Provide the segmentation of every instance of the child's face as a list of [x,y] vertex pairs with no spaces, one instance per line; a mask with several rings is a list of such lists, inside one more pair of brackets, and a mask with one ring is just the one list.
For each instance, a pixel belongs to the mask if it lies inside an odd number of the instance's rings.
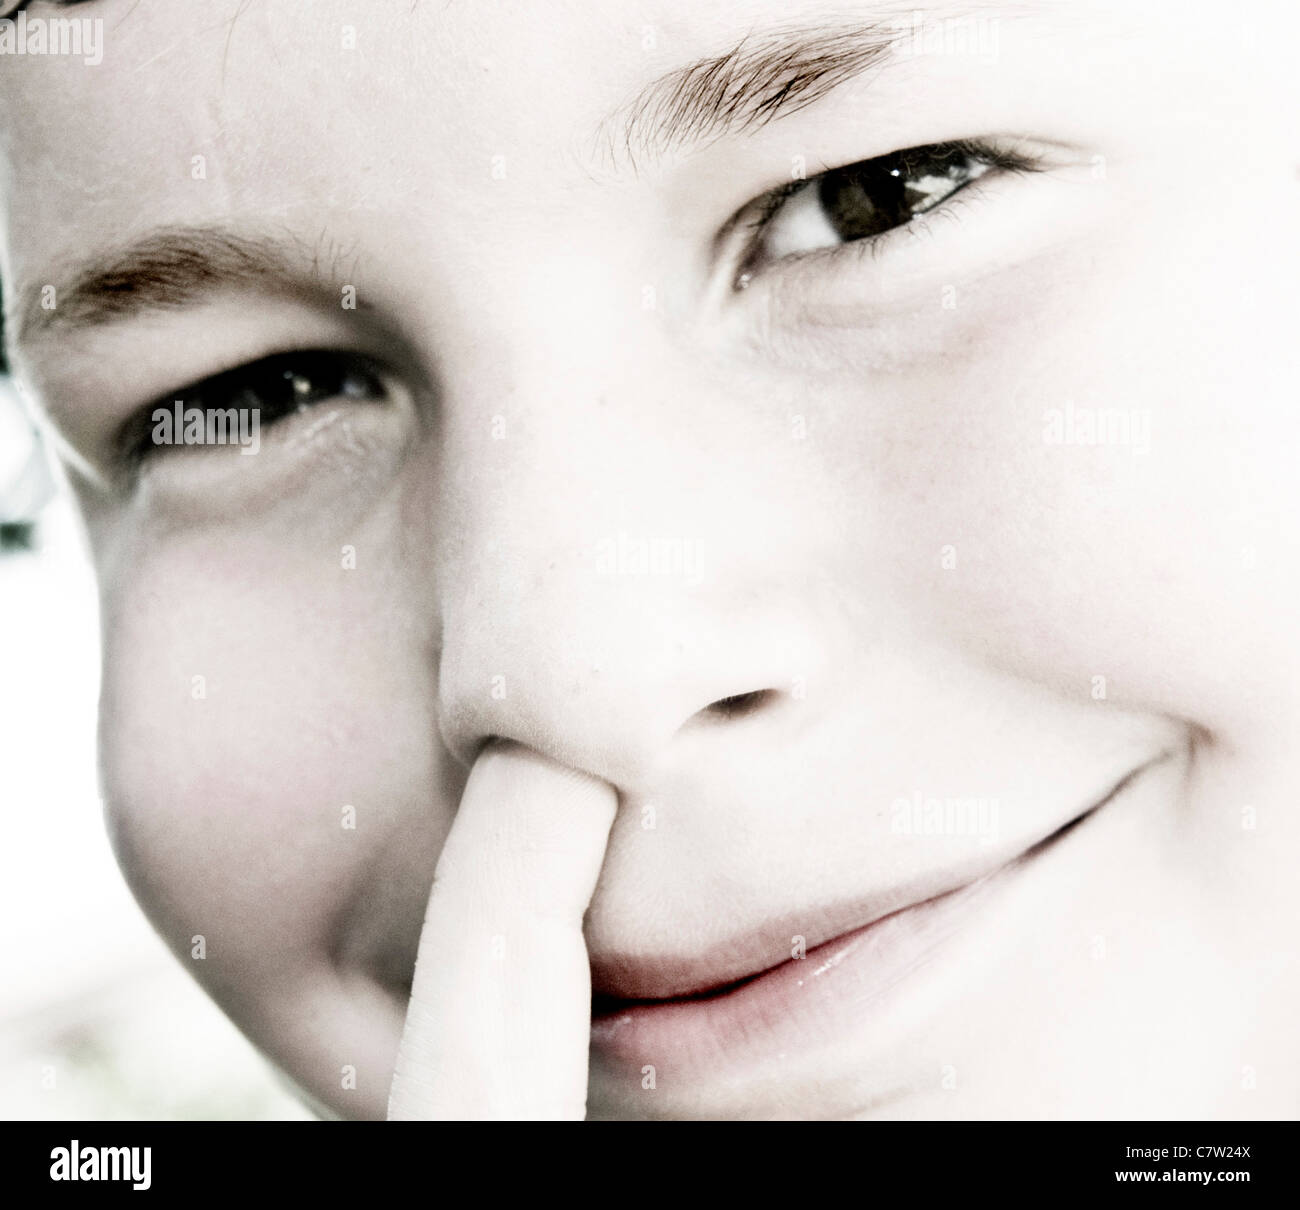
[[[912,31],[910,4],[470,3],[103,0],[65,15],[104,18],[104,62],[17,56],[0,63],[4,281],[14,362],[61,431],[100,573],[105,657],[101,733],[107,818],[127,877],[171,946],[241,1026],[318,1101],[345,1115],[382,1116],[429,884],[473,754],[488,735],[513,738],[614,784],[621,806],[586,930],[597,992],[664,998],[728,983],[1009,863],[1132,780],[1097,812],[975,895],[877,931],[831,970],[818,954],[781,994],[733,1012],[722,1001],[608,1017],[594,1029],[591,1112],[616,1115],[947,1116],[1260,1114],[1283,1092],[1240,1073],[1279,1061],[1288,1018],[1279,990],[1293,992],[1294,783],[1284,765],[1295,714],[1297,112],[1288,5],[1102,1],[963,8],[964,27]],[[817,190],[796,191],[761,231],[749,202],[795,179],[912,148],[967,139],[1013,148],[1044,171],[992,168],[911,228],[839,247]],[[690,83],[635,106],[642,89],[691,62],[726,54],[751,32],[740,66],[787,36],[848,58],[778,115],[702,136]],[[153,405],[184,398],[263,406],[259,448],[152,448],[135,470],[112,469],[120,432],[149,433]],[[182,390],[221,372],[298,349],[329,354],[275,365],[256,390],[293,370],[306,405],[271,425],[267,397]],[[878,21],[904,37],[872,65],[856,38]],[[675,116],[698,134],[682,143],[657,130]]]

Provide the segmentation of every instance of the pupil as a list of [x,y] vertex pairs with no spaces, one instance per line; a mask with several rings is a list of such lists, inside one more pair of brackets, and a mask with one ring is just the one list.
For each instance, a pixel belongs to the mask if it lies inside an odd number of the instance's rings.
[[973,178],[971,157],[955,149],[934,148],[897,154],[827,173],[819,183],[819,202],[838,237],[846,242],[872,237],[904,224],[946,198]]
[[316,369],[305,367],[300,363],[296,366],[285,367],[277,371],[272,366],[260,383],[256,383],[240,392],[244,406],[258,410],[262,424],[270,423],[308,406],[321,396]]

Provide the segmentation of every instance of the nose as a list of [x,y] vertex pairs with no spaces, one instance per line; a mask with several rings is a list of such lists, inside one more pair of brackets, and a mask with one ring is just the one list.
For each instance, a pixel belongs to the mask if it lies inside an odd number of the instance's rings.
[[660,372],[653,399],[622,369],[579,379],[542,364],[529,371],[516,362],[508,369],[482,364],[451,388],[435,479],[443,518],[435,578],[441,613],[437,676],[440,730],[448,750],[467,765],[491,736],[513,740],[635,793],[686,733],[693,733],[692,752],[705,754],[714,743],[769,745],[819,656],[812,629],[793,596],[775,503],[741,484],[735,430],[701,424],[679,426],[666,414],[663,399],[683,396]]

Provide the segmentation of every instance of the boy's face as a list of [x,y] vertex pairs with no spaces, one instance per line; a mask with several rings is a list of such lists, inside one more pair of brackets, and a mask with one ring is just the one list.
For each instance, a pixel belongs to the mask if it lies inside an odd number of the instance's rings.
[[[924,12],[880,0],[427,5],[291,0],[101,1],[64,12],[38,3],[28,17],[103,17],[104,61],[17,55],[0,62],[4,282],[14,363],[61,433],[100,573],[105,657],[101,733],[107,819],[127,877],[159,930],[231,1016],[320,1103],[349,1116],[382,1116],[432,870],[476,749],[491,734],[512,738],[613,783],[622,805],[586,928],[596,992],[619,998],[667,998],[725,985],[1034,853],[976,892],[814,957],[779,996],[597,1012],[591,1112],[612,1115],[805,1116],[1258,1115],[1280,1091],[1243,1092],[1242,1068],[1276,1059],[1286,1015],[1260,1002],[1261,968],[1289,989],[1296,826],[1282,763],[1294,718],[1297,147],[1289,8],[1098,0]],[[796,190],[765,229],[751,201],[801,176],[957,139],[1009,147],[1043,171],[992,168],[908,229],[835,247],[814,190]],[[121,433],[149,433],[153,406],[196,398],[263,406],[259,448],[156,448],[122,465]],[[781,69],[760,60],[786,41],[806,51],[811,77],[776,106]],[[306,351],[228,394],[190,386],[271,355]],[[672,72],[709,58],[762,90],[745,98]],[[275,423],[256,387],[273,379],[300,392]]]

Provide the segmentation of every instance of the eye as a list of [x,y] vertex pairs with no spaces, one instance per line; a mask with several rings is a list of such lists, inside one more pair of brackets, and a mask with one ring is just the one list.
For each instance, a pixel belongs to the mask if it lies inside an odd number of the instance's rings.
[[[331,400],[360,403],[385,400],[387,393],[377,368],[360,355],[324,350],[310,350],[275,355],[209,378],[158,399],[131,419],[120,434],[118,446],[126,460],[136,463],[164,453],[170,447],[158,440],[154,414],[160,409],[179,410],[182,418],[201,412],[204,416],[237,414],[230,424],[245,416],[255,416],[260,431]],[[188,444],[177,437],[174,444]]]
[[810,252],[860,241],[872,241],[939,207],[970,184],[993,171],[1036,171],[1038,163],[1023,155],[971,140],[921,146],[828,171],[807,180],[791,183],[750,204],[738,219],[756,231],[735,282],[737,288],[745,288],[753,275],[771,263]]

